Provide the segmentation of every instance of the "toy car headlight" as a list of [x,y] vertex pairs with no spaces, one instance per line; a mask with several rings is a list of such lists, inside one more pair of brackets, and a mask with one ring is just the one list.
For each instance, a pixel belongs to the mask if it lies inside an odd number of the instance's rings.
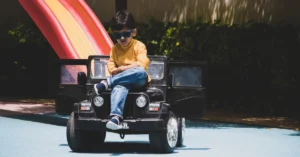
[[146,106],[147,102],[147,99],[143,96],[139,96],[136,100],[136,102],[137,106],[141,108]]
[[93,99],[93,102],[96,107],[100,107],[103,106],[104,102],[104,101],[103,97],[99,96],[95,96]]

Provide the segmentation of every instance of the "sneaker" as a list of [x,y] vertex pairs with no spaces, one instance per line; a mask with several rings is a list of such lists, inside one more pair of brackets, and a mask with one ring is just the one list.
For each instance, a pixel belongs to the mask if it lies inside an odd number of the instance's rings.
[[106,125],[107,128],[113,130],[117,130],[122,129],[122,124],[121,126],[120,120],[118,116],[115,116],[111,118],[111,119]]
[[95,84],[94,86],[94,90],[97,95],[98,95],[103,92],[107,90],[108,88],[108,84],[106,80],[101,81],[99,84]]

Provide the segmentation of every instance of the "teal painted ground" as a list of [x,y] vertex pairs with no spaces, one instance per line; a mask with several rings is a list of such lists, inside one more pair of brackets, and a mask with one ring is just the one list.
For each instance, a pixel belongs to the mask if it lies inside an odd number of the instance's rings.
[[122,141],[118,134],[108,133],[105,145],[95,153],[72,153],[68,146],[65,135],[66,135],[64,126],[53,125],[25,120],[2,117],[0,117],[0,157],[75,157],[80,156],[84,157],[124,156],[168,156],[221,157],[299,157],[300,151],[300,132],[289,130],[268,128],[230,124],[199,122],[188,122],[187,125],[185,147],[176,149],[173,154],[154,154],[149,148],[148,135],[127,135]]

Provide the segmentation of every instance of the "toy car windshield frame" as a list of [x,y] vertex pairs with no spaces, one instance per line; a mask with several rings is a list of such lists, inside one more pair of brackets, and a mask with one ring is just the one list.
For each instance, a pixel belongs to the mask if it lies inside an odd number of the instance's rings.
[[[107,68],[107,62],[109,58],[109,56],[91,55],[93,56],[89,56],[88,61],[88,68],[87,75],[90,79],[95,80],[100,80],[105,79],[110,75]],[[150,63],[148,69],[148,73],[150,76],[153,83],[164,84],[166,83],[167,71],[166,64],[167,64],[166,60],[168,59],[164,56],[148,56],[150,60]]]

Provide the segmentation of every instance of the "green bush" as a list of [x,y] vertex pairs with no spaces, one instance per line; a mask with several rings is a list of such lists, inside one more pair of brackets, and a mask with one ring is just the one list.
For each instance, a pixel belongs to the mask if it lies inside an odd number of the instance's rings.
[[[296,68],[298,64],[296,54],[300,52],[300,41],[299,37],[300,29],[292,25],[288,25],[261,23],[250,21],[246,23],[230,25],[223,24],[218,21],[204,21],[201,17],[194,21],[188,21],[187,23],[169,22],[162,22],[150,17],[147,23],[139,24],[137,38],[146,44],[149,55],[164,55],[168,56],[170,60],[191,60],[206,61],[208,65],[207,89],[208,89],[208,106],[211,108],[225,108],[232,111],[257,113],[261,115],[300,115],[297,111],[296,88]],[[12,53],[11,58],[18,56],[36,55],[40,53],[32,51],[43,51],[43,49],[50,53],[54,53],[51,58],[44,56],[43,60],[51,59],[45,63],[49,63],[57,58],[50,46],[37,28],[32,22],[27,24],[21,25],[9,31],[10,51],[14,51],[13,47],[20,47]],[[20,56],[17,60],[28,64],[33,62],[29,56],[25,62]],[[36,71],[34,64],[30,64],[30,72]],[[111,33],[110,27],[104,25],[108,32]]]
[[295,95],[296,79],[296,53],[300,52],[299,28],[292,25],[270,24],[251,21],[241,24],[229,25],[221,24],[220,21],[203,21],[201,17],[196,21],[189,21],[186,23],[171,22],[165,23],[150,18],[148,23],[139,25],[137,38],[145,43],[148,49],[148,54],[165,55],[170,59],[183,60],[199,60],[208,62],[209,71],[208,82],[210,103],[217,102],[218,107],[224,107],[238,111],[253,112],[261,114],[277,115],[291,113],[292,109],[294,105],[289,105],[296,99],[291,95]]
[[[42,97],[54,94],[47,92],[48,83],[50,88],[57,87],[50,83],[51,81],[55,80],[53,76],[50,72],[53,68],[54,61],[58,58],[56,54],[46,39],[32,20],[28,16],[28,18],[22,20],[15,24],[14,27],[3,29],[2,30],[3,35],[0,37],[3,42],[3,48],[1,52],[0,62],[2,63],[2,67],[8,67],[1,69],[1,76],[3,76],[1,82],[1,89],[0,94],[3,96],[40,96]],[[51,88],[52,92],[55,90]],[[13,90],[17,88],[19,90]]]

